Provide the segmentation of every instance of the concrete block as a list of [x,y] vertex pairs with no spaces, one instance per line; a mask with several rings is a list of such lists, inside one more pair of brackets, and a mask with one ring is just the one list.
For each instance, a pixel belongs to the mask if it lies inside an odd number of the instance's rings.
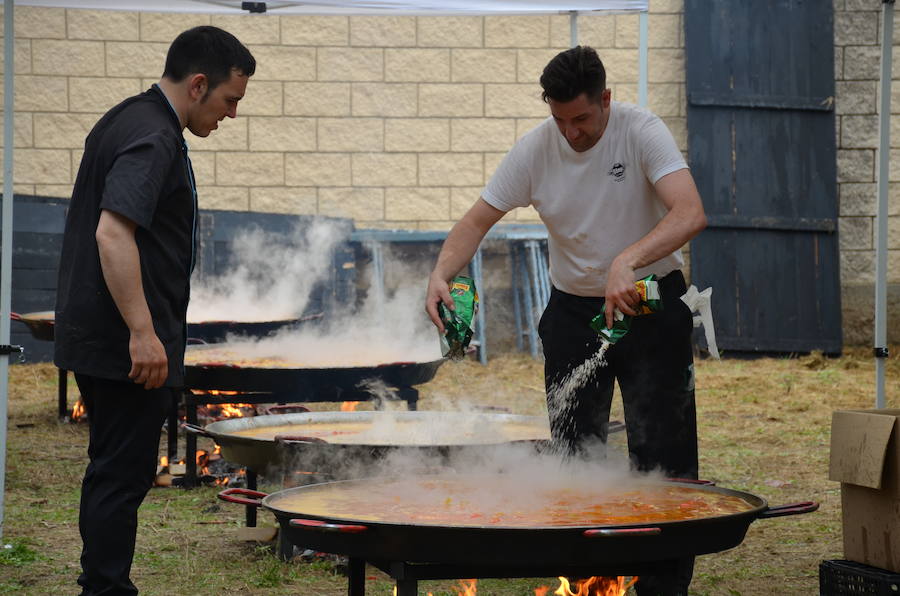
[[202,189],[214,185],[216,168],[215,165],[215,159],[216,153],[211,151],[203,151],[191,150],[190,156],[192,167],[198,187],[198,196],[202,196]]
[[[842,279],[841,297],[842,307],[842,319],[845,345],[851,345],[872,347],[874,339],[874,296],[875,292],[873,283],[848,283]],[[900,284],[895,281],[890,281],[887,286],[887,313],[893,313],[900,312]],[[886,336],[889,344],[897,344],[900,340],[900,318],[888,315],[886,323]],[[889,263],[897,261],[898,253],[890,250],[889,257]]]
[[687,140],[688,134],[686,118],[678,117],[666,117],[662,119],[672,134],[678,148],[683,152],[687,151]]
[[[623,83],[608,85],[612,92],[612,99],[616,101],[638,105],[638,85],[635,81],[634,83]],[[648,85],[648,102],[653,95],[656,85]]]
[[256,70],[254,76],[256,80],[281,81],[303,81],[316,79],[316,50],[312,47],[280,46],[253,46],[249,48],[256,60]]
[[350,187],[346,188],[319,188],[319,214],[325,216],[348,217],[358,222],[380,221],[384,219],[384,188],[371,188]]
[[879,142],[878,123],[878,117],[874,115],[846,115],[841,118],[841,127],[840,148],[844,149],[863,148],[876,148]]
[[379,48],[318,48],[318,56],[317,77],[319,81],[384,81],[384,50]]
[[652,88],[648,88],[648,107],[652,112],[661,117],[677,117],[685,114],[685,99],[683,93],[683,85],[680,83],[660,83],[652,85]]
[[840,253],[840,260],[841,280],[842,284],[859,283],[874,283],[875,277],[874,273],[875,267],[875,251],[871,250],[842,250]]
[[653,0],[650,7],[651,11],[651,14],[664,13],[683,13],[683,0]]
[[415,153],[354,153],[351,157],[352,179],[352,186],[413,186],[417,184],[417,158]]
[[101,76],[105,75],[104,43],[95,41],[79,41],[44,39],[33,39],[32,44],[32,70],[33,74],[87,76]]
[[858,12],[840,11],[834,14],[834,35],[835,45],[841,46],[856,45],[872,45],[878,43],[878,31],[879,13],[875,11]]
[[[892,148],[890,152],[890,163],[893,164],[900,163],[900,150]],[[895,182],[900,181],[900,168],[892,168],[890,174],[889,178],[889,182]],[[876,163],[874,167],[878,167]]]
[[83,157],[84,149],[73,149],[69,151],[70,155],[70,163],[71,167],[70,170],[71,174],[69,182],[74,183],[76,179],[77,175]]
[[277,213],[306,215],[316,215],[318,208],[317,188],[311,187],[251,187],[250,192],[250,201],[249,210],[256,212]]
[[900,215],[900,183],[894,183],[889,183],[888,202],[888,211],[890,215]]
[[[22,148],[35,147],[34,139],[35,135],[34,129],[33,114],[26,112],[15,112],[13,120],[13,144],[14,148],[24,147]],[[2,110],[0,112],[0,147],[3,147],[5,142],[5,121]]]
[[14,27],[16,37],[20,39],[30,38],[37,39],[66,39],[66,9],[60,8],[50,8],[26,6],[17,6],[14,11]]
[[117,40],[122,41],[136,41],[140,39],[140,32],[139,13],[126,11],[100,10],[71,10],[66,13],[68,39],[100,40],[107,41]]
[[416,84],[398,83],[353,83],[351,89],[351,95],[352,115],[358,116],[407,117],[417,116],[418,92]]
[[[520,83],[534,85],[539,85],[540,76],[547,65],[560,51],[556,48],[547,48],[545,49],[524,49],[516,51],[517,59],[517,74],[516,81]],[[486,82],[503,82],[498,80]]]
[[384,128],[382,119],[372,118],[344,118],[340,119],[328,118],[319,118],[318,123],[318,142],[320,151],[382,151],[384,146]]
[[384,53],[385,67],[385,80],[395,82],[450,82],[450,49],[403,49],[386,49]]
[[247,88],[244,98],[239,102],[237,110],[238,116],[278,116],[284,114],[284,90],[285,84],[279,81],[268,82],[255,80],[255,77],[251,77],[248,82]]
[[835,113],[840,115],[849,114],[873,114],[877,111],[878,83],[874,81],[836,81]]
[[169,44],[183,31],[198,26],[211,24],[211,15],[203,14],[162,13],[146,12],[140,12],[139,17],[140,37],[141,41],[150,41],[163,42]]
[[154,42],[106,42],[106,53],[107,75],[111,76],[128,77],[132,76],[160,78],[164,70],[169,44]]
[[545,15],[519,15],[515,16],[484,16],[484,47],[528,48],[549,46],[549,17]]
[[391,118],[385,120],[385,151],[394,151],[438,152],[450,150],[450,130],[449,119],[413,118],[405,119]]
[[389,221],[403,222],[418,221],[440,221],[448,219],[450,212],[450,188],[388,188],[385,192],[385,219]]
[[873,241],[873,217],[841,217],[839,220],[839,242],[841,251],[848,250],[866,250],[874,248]]
[[215,209],[239,211],[248,211],[250,208],[249,195],[249,188],[241,186],[237,187],[213,186],[203,186],[198,188],[198,204],[201,209]]
[[281,43],[288,45],[317,46],[346,46],[349,42],[349,17],[343,16],[316,16],[287,15],[280,16],[281,32]]
[[[611,49],[598,50],[598,54],[602,61],[606,70],[608,84],[613,83],[637,83],[639,79],[639,52],[635,49]],[[654,82],[666,82],[654,80],[651,76],[654,68],[654,60],[665,60],[666,56],[657,53],[665,50],[656,50],[648,53],[648,80]],[[679,71],[683,79],[683,71]],[[662,68],[657,65],[657,69]]]
[[[680,14],[649,14],[648,19],[648,48],[683,48],[682,35],[683,28]],[[639,16],[635,14],[620,14],[614,16],[615,24],[615,47],[622,48],[639,48]]]
[[[32,54],[31,47],[32,41],[28,39],[19,39],[15,40],[14,60],[15,75],[26,74],[32,73]],[[0,38],[0,74],[5,73],[5,46],[2,35]]]
[[850,182],[874,182],[874,150],[837,149],[837,171],[838,175],[837,179],[839,183]]
[[506,152],[511,148],[515,140],[515,120],[510,118],[503,119],[493,118],[465,118],[465,119],[451,119],[451,151],[475,152],[480,151],[499,151]]
[[685,60],[684,51],[680,49],[651,49],[648,53],[648,81],[652,83],[680,83],[685,81]]
[[[581,15],[578,20],[579,36],[579,43],[590,46],[600,51],[606,48],[611,48],[615,46],[616,32],[616,15],[600,14]],[[569,47],[568,41],[563,48]]]
[[485,85],[485,117],[508,117],[519,118],[524,117],[537,118],[549,116],[549,108],[541,99],[541,87],[537,84],[491,84]]
[[140,78],[93,78],[71,77],[68,80],[69,112],[86,112],[98,114],[102,114],[125,99],[138,94],[142,91]]
[[99,118],[96,114],[48,113],[34,113],[34,146],[38,148],[58,148],[77,149],[83,147],[87,136]]
[[292,187],[316,187],[339,186],[351,186],[351,163],[350,154],[342,153],[325,153],[305,152],[303,153],[289,153],[285,155],[285,175],[286,185]]
[[[26,193],[46,197],[71,198],[74,184],[70,184],[34,185],[33,190]],[[14,185],[14,193],[18,193],[22,191],[16,190]]]
[[[13,194],[30,195],[36,195],[36,185],[20,184],[13,184]],[[2,175],[0,175],[0,183],[2,183],[3,179]]]
[[281,33],[280,16],[268,14],[212,15],[212,25],[226,30],[239,39],[244,45],[253,44],[270,44],[275,45],[281,42]]
[[845,80],[878,80],[880,71],[880,49],[876,46],[851,46],[843,48],[843,74],[842,78]]
[[[567,14],[559,14],[557,15],[549,15],[549,46],[553,48],[565,49],[571,46],[571,37],[570,16]],[[581,14],[578,18],[578,27],[579,39],[577,40],[579,44],[584,43],[581,35],[583,32],[583,25],[582,20],[585,15]]]
[[547,118],[518,118],[516,121],[516,140],[518,140],[528,132],[532,130],[542,123]]
[[219,123],[219,128],[205,138],[196,136],[186,129],[184,135],[192,154],[198,151],[239,151],[248,149],[248,118],[239,118],[233,119],[226,119]]
[[484,115],[483,94],[483,86],[479,84],[436,84],[424,83],[419,86],[419,115],[426,117],[453,117],[480,116]]
[[[900,249],[900,216],[888,216],[888,248],[891,250],[896,250]],[[895,274],[891,276],[892,280],[900,281],[900,277]]]
[[222,186],[284,186],[284,157],[282,153],[268,152],[232,152],[218,151],[216,155],[216,184]]
[[56,149],[38,149],[22,148],[15,152],[16,159],[14,171],[14,182],[20,184],[65,184],[71,182],[71,157],[68,150]]
[[496,49],[453,49],[451,53],[451,81],[456,82],[473,83],[471,82],[515,82],[517,74],[516,50]]
[[350,116],[350,83],[324,83],[312,82],[308,83],[288,82],[284,84],[284,112],[289,115],[308,116]]
[[439,16],[435,17],[418,17],[417,22],[418,30],[417,37],[419,46],[426,47],[442,47],[453,48],[462,47],[475,48],[483,46],[483,18],[478,16]]
[[877,195],[877,188],[875,183],[852,183],[846,182],[838,185],[840,198],[840,216],[874,216],[876,213]]
[[844,48],[840,47],[835,47],[834,60],[834,71],[835,81],[840,80],[844,78],[844,67],[843,63],[844,55]]
[[314,151],[317,145],[316,136],[316,123],[314,118],[293,117],[287,116],[285,117],[253,117],[249,119],[249,147],[251,151],[260,151],[264,150],[293,152],[300,151]]
[[408,47],[416,45],[416,18],[411,16],[350,16],[350,45],[355,46],[383,47],[402,46]]
[[419,157],[419,185],[424,187],[435,186],[475,186],[483,184],[484,180],[483,172],[484,170],[482,153],[421,153]]
[[480,197],[484,186],[459,187],[450,187],[450,219],[458,222]]

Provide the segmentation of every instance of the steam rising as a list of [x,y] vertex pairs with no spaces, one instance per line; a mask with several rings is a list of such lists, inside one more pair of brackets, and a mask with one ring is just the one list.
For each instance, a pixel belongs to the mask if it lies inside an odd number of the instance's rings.
[[306,228],[298,226],[288,235],[267,233],[256,226],[239,232],[232,243],[233,251],[226,276],[202,278],[197,275],[192,279],[191,298],[187,317],[189,322],[216,321],[271,321],[294,318],[305,313],[314,284],[326,275],[332,267],[332,254],[337,243],[345,236],[345,226],[336,222],[317,218]]

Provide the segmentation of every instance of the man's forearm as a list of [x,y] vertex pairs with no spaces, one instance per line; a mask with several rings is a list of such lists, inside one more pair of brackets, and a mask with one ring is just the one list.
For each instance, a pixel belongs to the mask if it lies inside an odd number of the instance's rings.
[[705,226],[705,217],[702,211],[695,213],[690,209],[686,214],[673,209],[660,221],[654,229],[640,240],[627,248],[617,258],[633,269],[637,269],[650,265],[672,253],[683,246],[700,232]]
[[151,315],[143,290],[140,265],[140,256],[134,238],[134,226],[119,216],[114,216],[104,210],[96,235],[101,267],[106,284],[115,303],[126,324],[133,334],[155,333]]

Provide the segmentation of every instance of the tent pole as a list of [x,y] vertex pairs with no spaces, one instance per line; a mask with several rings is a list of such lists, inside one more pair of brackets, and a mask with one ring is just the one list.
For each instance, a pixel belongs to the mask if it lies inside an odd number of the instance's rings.
[[570,11],[570,47],[575,47],[579,45],[578,24],[578,11]]
[[874,355],[876,360],[876,408],[885,408],[885,362],[888,356],[886,329],[887,325],[887,249],[888,227],[888,198],[890,159],[890,123],[894,0],[883,0],[882,21],[879,126],[880,136],[878,154],[876,239]]
[[[8,347],[10,340],[11,278],[12,250],[12,221],[14,196],[13,187],[14,129],[14,38],[13,0],[4,0],[4,127],[2,221],[2,247],[0,247],[0,344]],[[0,352],[0,547],[2,547],[4,520],[6,458],[8,406],[8,370],[9,358],[7,354]]]
[[641,107],[647,107],[648,97],[648,13],[642,10],[639,14],[639,72],[638,95],[638,105]]

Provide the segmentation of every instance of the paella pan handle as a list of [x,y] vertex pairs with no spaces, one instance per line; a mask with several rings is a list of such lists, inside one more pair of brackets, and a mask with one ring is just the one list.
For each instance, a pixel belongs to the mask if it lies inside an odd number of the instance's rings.
[[807,513],[815,511],[819,508],[819,502],[807,501],[777,506],[768,508],[760,513],[758,518],[763,519],[784,516],[794,515]]
[[657,527],[647,527],[645,528],[606,528],[585,530],[582,535],[587,538],[613,538],[628,537],[655,536],[661,534],[661,528]]
[[367,531],[368,527],[364,525],[358,525],[338,524],[326,522],[320,520],[300,519],[296,518],[290,520],[289,524],[293,528],[318,531],[326,532],[345,533],[359,533]]
[[208,345],[208,342],[200,338],[196,338],[188,337],[186,340],[187,345]]
[[699,479],[681,478],[666,478],[666,481],[690,484],[709,486],[714,486],[716,482],[712,481]]
[[327,443],[327,441],[317,437],[293,435],[277,435],[273,438],[276,442],[289,443]]
[[185,431],[203,436],[212,438],[212,436],[207,430],[200,426],[184,422],[180,425]]
[[230,488],[222,491],[217,494],[217,498],[227,502],[256,507],[262,506],[262,499],[268,496],[268,493],[241,488]]

